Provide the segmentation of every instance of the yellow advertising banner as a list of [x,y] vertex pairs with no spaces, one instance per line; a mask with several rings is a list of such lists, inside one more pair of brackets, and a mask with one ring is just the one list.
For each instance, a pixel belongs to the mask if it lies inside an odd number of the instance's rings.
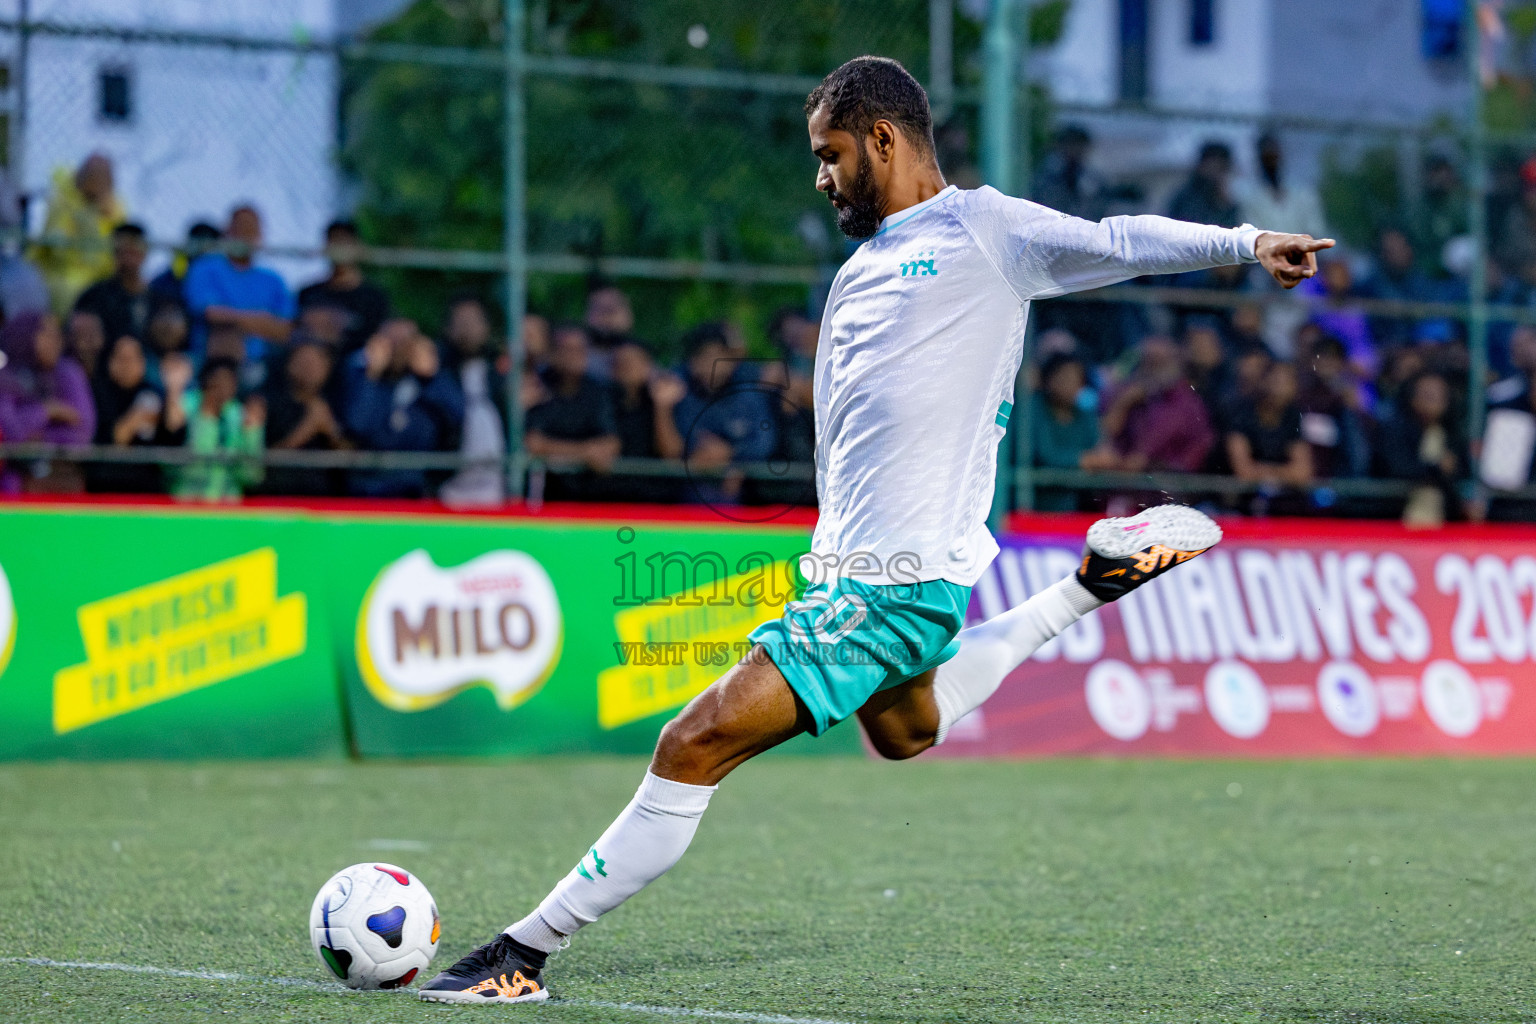
[[747,600],[748,595],[763,594],[763,579],[793,579],[792,562],[779,562],[766,569],[760,567],[709,585],[712,591],[730,596],[724,603],[706,601],[700,587],[618,612],[613,618],[618,640],[614,647],[620,664],[598,673],[598,723],[607,731],[686,704],[749,650],[746,635],[760,623],[780,617],[784,607],[782,599]]
[[54,675],[53,718],[55,734],[62,734],[209,686],[304,653],[306,645],[306,598],[303,592],[277,597],[277,554],[270,546],[81,606],[77,614],[87,662],[65,668]]

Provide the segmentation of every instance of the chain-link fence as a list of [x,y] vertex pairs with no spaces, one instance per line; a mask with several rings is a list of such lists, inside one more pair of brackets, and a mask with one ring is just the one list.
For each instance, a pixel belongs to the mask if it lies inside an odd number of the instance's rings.
[[[332,238],[342,270],[316,303],[345,317],[290,309],[297,332],[224,325],[245,337],[242,387],[263,397],[199,445],[121,415],[84,436],[6,436],[12,487],[75,487],[69,462],[164,463],[199,496],[288,487],[307,469],[306,493],[502,496],[693,500],[761,510],[812,499],[808,368],[826,285],[850,250],[815,190],[801,106],[824,71],[865,51],[898,57],[929,87],[943,168],[963,188],[989,181],[1084,217],[1146,212],[1335,235],[1318,280],[1284,294],[1251,269],[1139,282],[1040,304],[1000,484],[998,507],[1092,508],[1164,491],[1242,511],[1398,515],[1408,505],[1476,515],[1496,493],[1472,484],[1486,404],[1518,407],[1536,352],[1527,297],[1536,281],[1521,219],[1536,176],[1520,137],[1489,137],[1460,107],[1350,121],[1323,110],[1258,115],[1176,107],[1127,70],[1124,38],[1095,38],[1067,3],[842,2],[753,5],[662,0],[645,4],[418,0],[360,38],[338,40],[330,4],[309,0],[134,11],[100,0],[0,3],[0,55],[10,179],[21,195],[28,254],[44,266],[54,307],[67,314],[89,278],[113,273],[105,207],[80,197],[86,155],[109,155],[126,216],[148,229],[151,271],[185,272],[187,231],[198,220],[224,230],[235,205],[261,211],[266,263],[294,286],[327,279],[325,224],[341,215],[361,234]],[[460,396],[438,406],[410,358],[421,342],[404,326],[368,351],[378,327],[349,300],[355,261],[401,315],[441,342],[436,365]],[[1194,389],[1196,428],[1162,454],[1137,450],[1136,423],[1178,413],[1169,381]],[[323,386],[292,380],[294,341],[319,341],[333,363]],[[1061,77],[1093,45],[1110,48],[1107,95]],[[89,319],[65,325],[109,399],[114,337],[92,361]],[[196,300],[183,333],[200,358],[218,330]],[[483,298],[494,336],[485,347],[473,313],[454,319],[466,295]],[[1469,41],[1435,73],[1469,78]],[[1515,417],[1502,417],[1505,445],[1531,447]],[[145,337],[150,381],[161,387],[155,337]],[[1488,478],[1506,488],[1525,481],[1504,465]],[[241,265],[239,236],[219,243]],[[354,380],[374,399],[355,409]]]

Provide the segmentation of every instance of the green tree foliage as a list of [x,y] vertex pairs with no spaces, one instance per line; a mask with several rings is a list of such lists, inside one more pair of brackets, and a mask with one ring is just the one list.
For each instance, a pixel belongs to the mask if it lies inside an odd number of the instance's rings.
[[1346,244],[1366,251],[1374,246],[1376,233],[1383,228],[1400,223],[1407,202],[1400,180],[1398,153],[1392,146],[1377,146],[1347,156],[1336,147],[1324,152],[1320,193],[1329,230]]
[[[812,191],[815,163],[808,151],[799,90],[772,95],[534,75],[527,89],[529,246],[532,251],[773,263],[835,262],[842,251],[824,199]],[[344,163],[362,186],[358,217],[367,238],[394,245],[495,251],[502,239],[503,81],[495,69],[443,68],[419,64],[359,62],[346,68]],[[629,62],[818,76],[852,56],[873,51],[899,59],[922,79],[928,72],[928,0],[645,0],[540,0],[529,5],[529,50]],[[756,330],[780,302],[805,302],[804,289],[736,288],[721,285],[633,283],[642,333],[664,344],[698,320],[732,314]],[[490,0],[420,0],[372,36],[376,41],[482,48],[501,46],[502,8]],[[405,310],[432,324],[448,291],[468,285],[493,290],[491,277],[402,270],[388,274]],[[543,308],[568,316],[578,312],[583,280],[537,275],[532,298]],[[963,89],[979,80],[978,49],[980,27],[962,16],[955,19],[956,74]]]

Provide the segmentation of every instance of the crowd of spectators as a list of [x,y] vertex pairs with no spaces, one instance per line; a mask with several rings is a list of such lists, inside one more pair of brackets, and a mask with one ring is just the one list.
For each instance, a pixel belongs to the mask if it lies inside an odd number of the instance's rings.
[[[1401,304],[1467,303],[1475,248],[1467,232],[1467,193],[1451,159],[1431,154],[1423,168],[1424,189],[1417,211],[1380,224],[1369,252],[1340,247],[1322,254],[1319,275],[1288,294],[1253,267],[1230,267],[1139,283],[1205,290],[1215,301],[1185,301],[1186,292],[1163,293],[1172,300],[1157,305],[1102,300],[1045,302],[1038,309],[1031,438],[1034,466],[1055,470],[1199,473],[1238,479],[1249,486],[1182,493],[1181,498],[1254,513],[1398,515],[1425,524],[1466,517],[1527,518],[1533,506],[1474,487],[1469,476],[1478,439],[1467,437],[1470,362],[1465,323],[1442,308],[1410,309]],[[1265,134],[1254,152],[1255,180],[1242,187],[1235,181],[1233,152],[1221,142],[1206,143],[1163,211],[1172,217],[1227,226],[1252,225],[1325,237],[1330,234],[1317,191],[1287,179],[1280,139]],[[1536,159],[1506,164],[1487,200],[1490,246],[1487,300],[1497,307],[1536,311]],[[1090,170],[1091,138],[1080,127],[1061,130],[1035,189],[1040,201],[1083,217],[1115,212],[1117,192]],[[1536,414],[1536,328],[1506,315],[1493,318],[1489,331],[1488,407]],[[1130,506],[1147,496],[1064,487],[1056,475],[1038,493],[1037,506],[1058,509]],[[1352,496],[1337,481],[1365,478],[1405,481],[1406,499]],[[1509,435],[1523,445],[1524,480],[1529,481],[1536,419]]]
[[[253,493],[308,497],[439,498],[452,505],[496,505],[507,499],[507,391],[513,370],[491,301],[470,292],[452,298],[432,328],[394,313],[390,296],[362,272],[359,231],[346,220],[329,224],[324,238],[330,273],[296,292],[260,259],[263,237],[261,213],[247,204],[234,209],[222,226],[198,223],[164,269],[148,275],[149,241],[114,190],[111,161],[93,154],[73,174],[57,176],[42,240],[0,268],[0,441],[183,449],[186,455],[163,466],[150,459],[49,459],[0,461],[0,493],[166,493],[189,500],[222,501]],[[726,323],[697,326],[682,339],[683,358],[673,370],[634,331],[634,313],[624,290],[599,280],[590,287],[583,319],[557,323],[532,313],[522,323],[525,359],[520,376],[524,447],[534,462],[531,489],[550,499],[813,503],[810,374],[818,327],[802,310],[786,309],[773,321],[783,358],[749,360],[741,333]],[[418,459],[360,468],[267,457],[294,451],[457,454],[458,469]],[[660,460],[662,473],[625,472],[622,460]],[[786,471],[758,481],[743,468],[767,463]]]
[[[629,296],[613,282],[593,281],[581,319],[555,323],[532,313],[521,324],[526,359],[515,376],[492,303],[478,294],[457,295],[430,326],[394,314],[390,296],[363,273],[357,227],[337,220],[324,233],[329,274],[295,292],[261,261],[261,212],[241,205],[220,226],[198,223],[166,266],[151,276],[146,231],[129,219],[105,157],[94,155],[55,182],[42,239],[28,252],[0,256],[0,441],[185,449],[176,462],[15,460],[0,465],[0,491],[165,493],[199,501],[233,500],[244,494],[442,499],[452,505],[495,505],[507,499],[507,386],[519,378],[530,497],[546,499],[814,503],[811,376],[820,325],[804,309],[784,308],[771,323],[772,358],[749,358],[743,334],[729,322],[701,324],[682,335],[673,366],[637,336]],[[1192,496],[1238,512],[1403,515],[1424,523],[1476,514],[1510,518],[1532,511],[1514,500],[1479,502],[1466,482],[1476,439],[1466,437],[1469,362],[1463,322],[1372,302],[1465,302],[1470,278],[1465,191],[1452,161],[1436,155],[1425,162],[1423,199],[1414,215],[1382,226],[1371,252],[1328,251],[1318,276],[1289,294],[1249,267],[1227,267],[1150,283],[1214,294],[1214,302],[1171,291],[1167,303],[1061,300],[1038,306],[1029,419],[1034,465],[1055,470],[1202,473],[1249,484]],[[1233,153],[1222,143],[1205,144],[1163,212],[1192,221],[1328,234],[1317,192],[1288,180],[1280,140],[1267,134],[1256,144],[1254,183],[1236,186]],[[1536,309],[1536,158],[1499,173],[1487,207],[1492,233],[1489,300]],[[1090,219],[1121,211],[1127,196],[1093,172],[1088,132],[1066,127],[1036,178],[1037,200]],[[1536,415],[1536,328],[1502,320],[1491,327],[1489,407]],[[263,456],[276,451],[459,454],[458,467],[299,465]],[[1135,504],[1146,497],[1071,486],[1058,475],[1036,493],[1036,507],[1059,510]],[[1367,476],[1412,482],[1412,495],[1387,503],[1339,495],[1331,482]],[[638,472],[635,460],[649,460],[660,472]]]

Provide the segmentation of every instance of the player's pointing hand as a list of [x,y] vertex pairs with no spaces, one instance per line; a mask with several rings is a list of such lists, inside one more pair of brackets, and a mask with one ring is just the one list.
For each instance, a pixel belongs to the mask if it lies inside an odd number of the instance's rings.
[[1316,239],[1309,235],[1265,232],[1256,238],[1255,249],[1260,264],[1285,288],[1290,289],[1317,273],[1316,252],[1333,247],[1336,243],[1332,238]]

